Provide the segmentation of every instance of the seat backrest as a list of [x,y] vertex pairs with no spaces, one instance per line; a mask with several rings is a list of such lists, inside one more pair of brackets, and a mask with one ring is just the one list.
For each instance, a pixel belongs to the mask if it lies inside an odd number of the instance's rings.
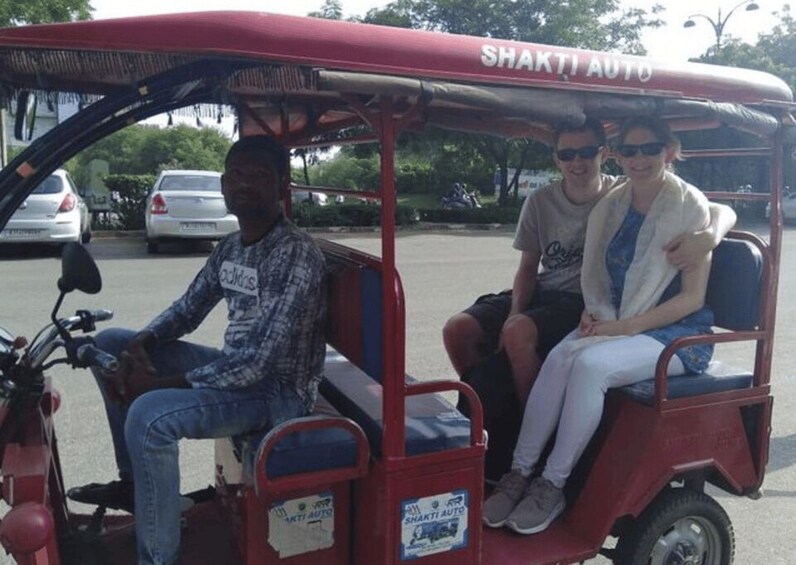
[[322,246],[327,264],[328,309],[327,314],[326,341],[338,351],[372,378],[380,383],[382,379],[382,299],[381,272],[376,269],[372,257],[365,261],[359,261],[355,255],[345,255],[334,252],[335,248],[325,242]]
[[706,302],[713,311],[716,326],[732,330],[754,330],[760,326],[760,304],[763,274],[763,256],[759,249],[748,241],[733,239],[724,239],[714,251],[706,298]]

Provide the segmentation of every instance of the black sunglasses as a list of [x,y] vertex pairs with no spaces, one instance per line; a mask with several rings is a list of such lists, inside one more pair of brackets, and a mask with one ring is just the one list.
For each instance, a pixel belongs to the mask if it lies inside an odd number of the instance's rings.
[[616,151],[623,157],[627,158],[636,156],[639,152],[646,156],[658,156],[666,145],[664,142],[651,142],[637,145],[629,144],[624,144],[617,146]]
[[575,149],[571,148],[563,149],[556,151],[556,155],[559,160],[566,162],[574,160],[576,156],[578,156],[583,159],[593,159],[599,153],[603,146],[586,146]]

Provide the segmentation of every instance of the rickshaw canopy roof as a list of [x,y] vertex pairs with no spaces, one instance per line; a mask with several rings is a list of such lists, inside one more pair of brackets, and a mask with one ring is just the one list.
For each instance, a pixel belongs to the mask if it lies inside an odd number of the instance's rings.
[[[86,101],[138,87],[149,77],[205,61],[217,68],[232,64],[235,70],[216,80],[201,103],[243,105],[253,121],[242,121],[242,133],[265,130],[282,138],[309,139],[324,132],[362,124],[362,115],[380,94],[395,98],[395,112],[408,115],[406,127],[420,129],[430,124],[446,128],[516,137],[546,138],[553,124],[582,122],[588,114],[608,122],[637,114],[656,114],[671,120],[677,129],[731,125],[766,136],[789,121],[793,98],[789,88],[781,79],[762,72],[692,63],[672,63],[627,55],[328,20],[261,13],[226,11],[139,17],[0,29],[0,82],[7,100],[22,91],[71,93]],[[413,106],[422,110],[407,114]],[[212,80],[198,75],[196,81]]]

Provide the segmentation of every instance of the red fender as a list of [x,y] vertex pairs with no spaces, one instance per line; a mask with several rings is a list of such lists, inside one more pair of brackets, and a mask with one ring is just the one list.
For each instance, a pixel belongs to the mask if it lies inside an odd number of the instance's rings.
[[53,538],[55,531],[54,521],[51,512],[44,505],[33,502],[26,502],[12,508],[5,516],[0,524],[0,541],[7,552],[13,555],[29,555],[46,546]]

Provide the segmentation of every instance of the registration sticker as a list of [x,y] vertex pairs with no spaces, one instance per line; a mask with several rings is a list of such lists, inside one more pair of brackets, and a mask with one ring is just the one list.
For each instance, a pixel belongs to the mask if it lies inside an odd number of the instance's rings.
[[212,222],[182,222],[180,225],[181,230],[186,231],[207,231],[216,229],[216,224]]
[[41,230],[35,229],[7,229],[2,231],[2,237],[10,239],[24,238],[35,237],[40,234]]
[[401,560],[417,559],[429,555],[466,547],[468,542],[468,519],[469,499],[467,490],[460,490],[432,496],[402,501],[401,512]]
[[334,546],[334,495],[330,492],[273,503],[268,513],[269,544],[279,555],[280,559],[328,548]]

